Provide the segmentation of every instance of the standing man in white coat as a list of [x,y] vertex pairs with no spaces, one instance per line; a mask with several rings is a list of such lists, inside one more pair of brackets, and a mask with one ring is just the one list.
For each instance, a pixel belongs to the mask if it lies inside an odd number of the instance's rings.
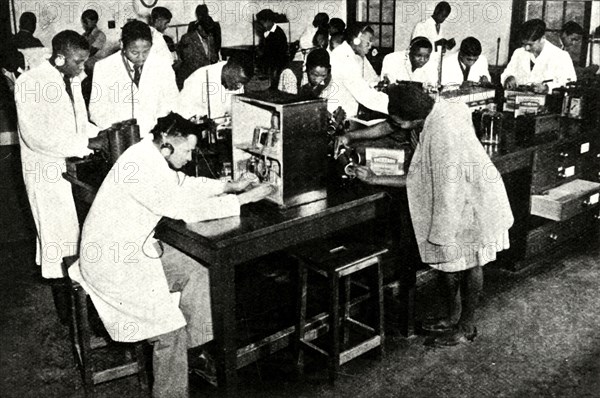
[[90,153],[88,146],[94,146],[95,140],[90,145],[90,138],[97,136],[98,128],[88,122],[86,107],[81,92],[81,82],[78,77],[83,71],[85,62],[89,55],[89,44],[84,37],[76,32],[67,30],[59,33],[52,40],[53,53],[49,60],[21,75],[15,85],[15,100],[17,109],[23,176],[37,231],[36,263],[42,267],[42,277],[50,279],[63,277],[61,265],[63,257],[77,253],[80,230],[70,184],[61,177],[66,170],[65,158],[75,156],[84,156]]
[[150,21],[149,25],[152,33],[153,43],[151,51],[151,56],[156,56],[163,59],[167,63],[173,64],[175,60],[169,49],[166,41],[164,37],[164,33],[168,26],[172,18],[172,14],[166,7],[154,7],[151,12]]
[[508,65],[500,77],[505,89],[513,89],[520,85],[530,85],[535,93],[550,93],[554,88],[566,85],[570,81],[577,81],[576,73],[570,55],[545,39],[546,24],[541,19],[533,19],[524,23],[520,30],[520,35],[522,47],[515,50]]
[[441,85],[445,86],[452,85],[465,85],[481,83],[491,83],[491,78],[489,72],[487,58],[482,53],[482,47],[480,41],[473,37],[467,37],[462,42],[458,53],[449,54],[443,61]]
[[341,106],[350,117],[356,115],[360,104],[371,110],[387,114],[388,97],[385,93],[377,91],[374,87],[379,81],[379,77],[366,57],[372,45],[374,31],[371,27],[363,23],[357,23],[348,27],[345,33],[345,41],[331,52],[331,67],[333,92],[328,101],[328,109],[331,113]]
[[[152,133],[153,139],[144,140],[130,147],[113,167],[110,174],[117,176],[124,175],[115,169],[127,164],[136,164],[136,173],[125,178],[106,178],[96,196],[86,220],[82,234],[80,262],[69,270],[73,278],[79,281],[90,296],[112,339],[116,341],[131,342],[148,339],[154,346],[153,361],[154,379],[153,398],[188,398],[188,365],[187,350],[212,340],[210,300],[207,268],[168,245],[162,245],[152,237],[162,216],[191,222],[237,216],[241,205],[262,199],[272,192],[272,186],[266,183],[250,188],[251,181],[224,182],[203,178],[188,177],[177,171],[191,160],[191,151],[196,146],[195,125],[177,114],[172,113],[159,119]],[[170,292],[181,292],[179,303],[172,300]]]
[[451,39],[446,39],[446,34],[443,28],[443,24],[451,12],[451,8],[448,2],[442,1],[437,4],[431,17],[416,24],[411,37],[413,39],[420,36],[428,38],[431,42],[433,46],[433,51],[436,55],[440,51],[440,47],[444,47],[448,50],[452,49],[455,45],[455,41],[452,37]]
[[156,123],[158,117],[164,116],[174,109],[177,100],[178,92],[174,72],[170,64],[159,57],[149,57],[153,42],[152,34],[148,25],[140,21],[134,20],[126,23],[122,30],[121,40],[122,50],[98,62],[94,68],[93,88],[89,108],[91,120],[102,129],[108,128],[114,123],[133,118],[137,119],[140,130],[141,139],[148,136],[149,132]]

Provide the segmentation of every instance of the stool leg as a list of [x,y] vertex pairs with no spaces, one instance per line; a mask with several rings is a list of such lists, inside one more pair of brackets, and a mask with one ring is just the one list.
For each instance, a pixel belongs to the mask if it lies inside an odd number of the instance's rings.
[[347,326],[347,321],[350,317],[350,309],[351,287],[351,276],[344,277],[344,306],[343,304],[344,310],[342,322],[343,336],[342,344],[344,349],[348,346],[349,338],[349,329]]
[[149,387],[148,376],[146,366],[146,359],[143,344],[139,343],[135,343],[135,355],[138,367],[138,379],[140,386],[141,395],[148,397],[150,396],[150,391]]
[[384,315],[384,298],[383,279],[383,275],[381,271],[381,263],[382,262],[378,261],[376,267],[373,267],[376,274],[375,276],[376,280],[376,285],[373,291],[377,293],[377,299],[378,317],[376,321],[377,325],[375,328],[376,333],[380,335],[381,341],[379,346],[378,351],[380,358],[384,356],[385,352],[385,346],[384,348],[385,338]]
[[296,320],[297,318],[295,345],[296,373],[298,377],[302,376],[304,373],[304,354],[302,344],[304,340],[306,321],[307,295],[307,270],[301,262],[298,266],[297,293],[297,315]]
[[91,328],[89,321],[87,303],[87,295],[83,288],[79,287],[76,290],[75,294],[77,314],[77,329],[78,339],[77,343],[79,347],[79,363],[84,385],[85,397],[95,397],[95,387],[93,381],[93,364],[90,357],[91,351]]
[[329,277],[330,285],[330,322],[331,328],[330,332],[331,350],[329,361],[329,377],[330,383],[334,383],[340,368],[340,327],[339,304],[339,277],[337,273],[335,273]]

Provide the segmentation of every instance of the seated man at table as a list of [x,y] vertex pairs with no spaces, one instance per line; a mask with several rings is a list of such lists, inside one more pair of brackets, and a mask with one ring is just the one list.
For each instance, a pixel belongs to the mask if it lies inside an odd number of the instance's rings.
[[467,37],[462,42],[458,53],[449,54],[445,58],[442,65],[442,79],[441,83],[443,86],[456,85],[466,86],[470,85],[479,84],[490,83],[491,79],[488,68],[488,62],[486,58],[482,53],[482,47],[480,41],[473,37]]
[[[123,342],[147,340],[154,345],[153,360],[154,380],[153,397],[188,397],[188,365],[187,350],[212,340],[211,315],[208,271],[199,263],[170,246],[162,244],[154,239],[154,232],[162,216],[190,223],[240,215],[240,205],[260,200],[272,192],[272,187],[267,184],[252,186],[250,180],[223,182],[206,178],[188,177],[177,171],[191,160],[191,151],[196,146],[195,125],[177,114],[172,113],[159,119],[152,131],[153,139],[144,140],[126,150],[104,181],[97,194],[85,222],[82,233],[79,267],[75,265],[69,271],[73,279],[79,281],[90,296],[112,340]],[[170,292],[181,292],[179,301],[174,300]]]
[[501,76],[501,81],[506,89],[512,90],[521,85],[529,85],[534,92],[542,94],[551,92],[554,88],[566,85],[569,81],[573,82],[577,80],[572,61],[568,53],[560,49],[545,38],[546,27],[545,22],[539,19],[531,19],[522,25],[519,34],[522,47],[515,50],[505,70]]
[[243,94],[245,85],[250,81],[254,72],[250,61],[241,56],[230,57],[227,61],[222,61],[199,68],[186,79],[183,88],[179,94],[175,110],[184,117],[189,119],[194,116],[199,117],[207,115],[212,118],[217,118],[231,113],[231,99],[233,94]]
[[438,75],[436,64],[430,61],[430,57],[432,52],[432,43],[425,37],[420,36],[412,39],[408,50],[398,51],[386,55],[383,61],[381,75],[382,79],[388,79],[389,82],[393,83],[397,81],[410,81],[423,83],[424,85],[437,86]]

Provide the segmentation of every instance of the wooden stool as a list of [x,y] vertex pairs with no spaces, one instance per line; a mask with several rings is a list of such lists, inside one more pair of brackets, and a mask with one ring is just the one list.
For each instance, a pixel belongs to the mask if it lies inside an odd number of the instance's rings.
[[[132,343],[116,343],[108,337],[97,336],[93,331],[88,317],[88,304],[92,305],[87,294],[80,284],[70,278],[67,269],[77,261],[78,256],[63,257],[63,270],[70,293],[71,340],[76,364],[81,373],[86,397],[93,397],[95,393],[95,386],[98,384],[133,375],[137,375],[142,393],[146,396],[150,396],[145,357],[142,342]],[[100,349],[118,345],[123,347],[126,351],[128,362],[117,366],[106,368],[100,368],[96,362],[103,362],[95,355],[92,359],[92,353]]]
[[[381,356],[384,352],[384,341],[383,280],[380,263],[380,258],[388,249],[361,244],[334,247],[326,242],[315,241],[293,251],[293,255],[299,260],[298,294],[297,301],[296,356],[298,373],[302,374],[304,370],[303,350],[307,349],[327,357],[329,364],[329,380],[334,383],[341,365],[362,354],[377,347]],[[305,339],[307,299],[307,283],[308,269],[327,279],[329,294],[329,347],[324,349]],[[351,289],[352,284],[368,288],[371,301],[375,303],[375,325],[369,326],[350,317]],[[362,270],[371,272],[370,282],[365,286],[351,279],[352,275]],[[352,347],[348,347],[350,329],[366,338]],[[342,313],[340,315],[340,287],[342,287],[344,297]],[[340,332],[342,328],[343,340],[340,345]]]

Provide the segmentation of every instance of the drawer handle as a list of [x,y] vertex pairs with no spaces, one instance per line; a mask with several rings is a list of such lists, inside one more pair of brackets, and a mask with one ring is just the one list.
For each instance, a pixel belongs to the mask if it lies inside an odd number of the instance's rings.
[[558,240],[558,235],[556,233],[552,233],[549,235],[549,239],[555,242]]

